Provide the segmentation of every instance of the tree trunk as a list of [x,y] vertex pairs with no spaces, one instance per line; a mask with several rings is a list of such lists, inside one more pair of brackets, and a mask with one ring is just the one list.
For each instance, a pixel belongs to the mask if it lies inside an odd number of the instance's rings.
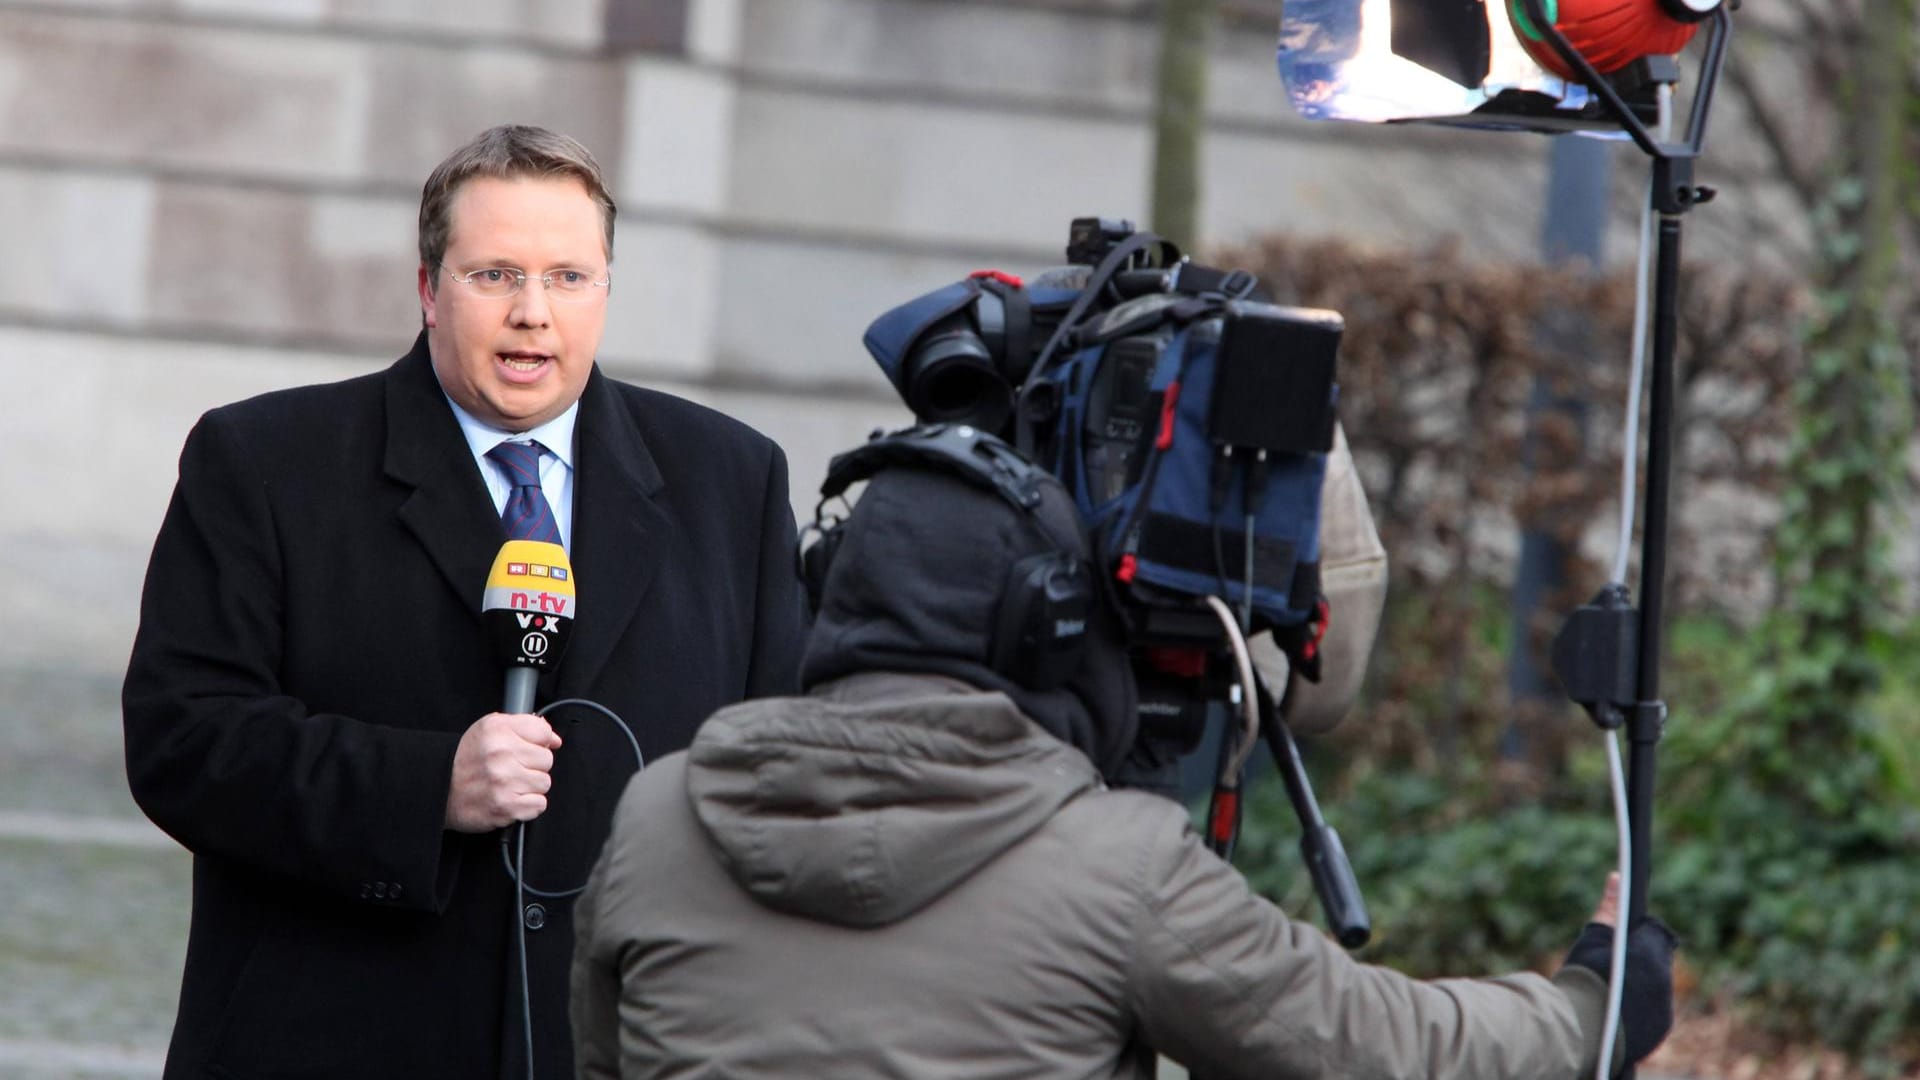
[[1208,48],[1217,16],[1218,0],[1162,0],[1160,56],[1156,99],[1151,221],[1153,230],[1190,252],[1199,241],[1200,153],[1204,132],[1207,91]]

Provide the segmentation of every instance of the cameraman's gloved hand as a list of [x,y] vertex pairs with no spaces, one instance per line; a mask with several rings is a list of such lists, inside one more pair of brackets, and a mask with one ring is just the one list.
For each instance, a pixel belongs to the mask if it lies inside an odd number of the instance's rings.
[[[1640,1061],[1659,1046],[1671,1029],[1673,1018],[1672,992],[1673,982],[1672,967],[1677,938],[1661,920],[1650,916],[1641,918],[1630,931],[1627,946],[1625,983],[1622,992],[1620,1036],[1626,1064]],[[1617,876],[1608,881],[1608,894],[1592,922],[1588,923],[1568,953],[1565,964],[1585,967],[1606,980],[1611,972],[1617,905]]]

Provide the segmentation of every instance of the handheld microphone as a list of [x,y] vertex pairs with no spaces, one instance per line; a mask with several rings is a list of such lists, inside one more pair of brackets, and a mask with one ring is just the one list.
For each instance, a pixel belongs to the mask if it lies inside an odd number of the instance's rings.
[[[574,578],[566,550],[556,543],[527,540],[507,540],[492,563],[483,596],[481,614],[483,626],[506,671],[502,712],[532,713],[539,675],[557,664],[564,651],[577,607]],[[527,1079],[533,1079],[535,1054],[526,942],[529,909],[525,902],[528,889],[524,875],[526,835],[523,824],[501,832],[501,855],[514,884],[514,933],[517,940],[521,1031]],[[517,850],[510,859],[508,852],[509,836],[517,840]]]
[[574,579],[566,551],[558,544],[528,540],[509,540],[502,546],[491,568],[482,601],[482,622],[506,670],[503,713],[532,713],[539,674],[554,667],[564,652],[577,608]]

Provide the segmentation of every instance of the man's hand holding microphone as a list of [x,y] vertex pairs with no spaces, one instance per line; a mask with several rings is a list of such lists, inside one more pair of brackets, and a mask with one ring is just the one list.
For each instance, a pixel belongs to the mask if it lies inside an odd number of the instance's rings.
[[562,744],[559,736],[544,718],[535,714],[494,712],[479,719],[464,732],[455,754],[446,808],[446,828],[459,832],[480,833],[535,819],[546,810],[555,750]]
[[460,832],[481,833],[538,818],[547,808],[555,752],[563,742],[546,719],[531,712],[539,674],[553,667],[564,651],[577,606],[570,564],[564,549],[554,543],[510,539],[500,550],[491,569],[482,603],[482,620],[506,669],[503,709],[481,717],[464,732],[456,750],[446,808],[446,828]]

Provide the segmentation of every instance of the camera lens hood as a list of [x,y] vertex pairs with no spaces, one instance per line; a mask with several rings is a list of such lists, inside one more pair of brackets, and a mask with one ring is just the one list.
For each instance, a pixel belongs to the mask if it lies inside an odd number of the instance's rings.
[[965,422],[990,433],[1003,430],[1013,411],[1013,393],[984,341],[967,326],[963,315],[954,327],[938,328],[919,342],[906,359],[903,383],[907,404],[923,422]]

